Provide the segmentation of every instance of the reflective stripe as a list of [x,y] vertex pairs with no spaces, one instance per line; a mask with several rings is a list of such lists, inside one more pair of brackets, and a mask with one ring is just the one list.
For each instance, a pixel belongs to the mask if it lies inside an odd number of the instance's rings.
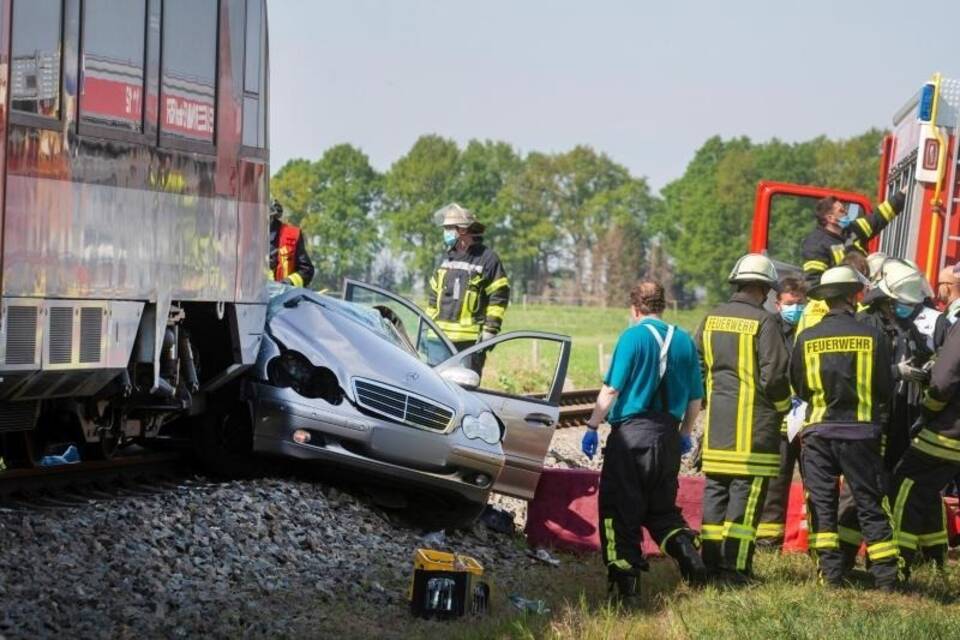
[[900,554],[895,541],[890,540],[888,541],[878,542],[867,546],[867,553],[870,559],[875,561],[897,556]]
[[857,419],[861,422],[871,422],[872,410],[872,376],[873,356],[872,352],[862,351],[858,351],[856,356],[857,368],[857,392],[858,396],[857,413]]
[[948,543],[948,535],[946,530],[942,530],[934,533],[918,535],[917,540],[920,547],[929,547],[949,544]]
[[302,276],[298,273],[294,272],[294,273],[288,275],[287,278],[293,286],[298,287],[303,287],[304,281]]
[[919,437],[931,443],[944,448],[960,451],[960,440],[954,439],[940,434],[930,430],[930,429],[925,428],[920,431]]
[[780,465],[780,454],[742,452],[718,450],[710,450],[704,452],[704,458],[721,463],[736,462],[760,464],[761,465]]
[[914,550],[918,550],[918,536],[904,532],[900,532],[895,536],[898,546],[908,549]]
[[739,351],[738,374],[740,378],[740,384],[738,400],[738,411],[736,425],[736,451],[749,451],[752,447],[752,436],[755,395],[754,364],[754,336],[745,333],[739,335]]
[[448,270],[460,270],[472,273],[482,273],[483,270],[483,266],[479,264],[475,264],[463,261],[446,260],[441,264],[441,268]]
[[724,526],[717,524],[703,524],[701,528],[701,539],[709,541],[722,541],[724,537]]
[[956,451],[940,445],[934,444],[923,438],[925,429],[918,437],[914,438],[912,445],[915,449],[935,458],[952,462],[960,463],[960,451]]
[[860,531],[840,525],[838,528],[838,532],[839,540],[844,543],[859,546],[863,539]]
[[485,293],[489,295],[498,290],[509,286],[509,281],[507,277],[501,277],[493,282],[485,288]]
[[434,291],[436,298],[436,306],[427,309],[428,316],[435,321],[439,316],[445,277],[447,270],[440,267],[435,274],[436,277],[431,279],[431,285]]
[[456,322],[452,322],[437,320],[437,327],[453,342],[457,342],[476,341],[480,334],[480,325],[474,325],[465,327]]
[[[894,538],[900,544],[909,548],[916,549],[916,537],[903,531],[903,512],[911,490],[914,484],[913,480],[909,478],[904,478],[898,490],[897,496],[895,500],[893,512],[893,522]],[[908,540],[907,535],[913,538],[912,544],[907,544]]]
[[503,319],[505,314],[506,308],[500,305],[489,305],[486,310],[486,317],[492,318]]
[[779,465],[764,466],[746,463],[736,463],[728,462],[724,463],[711,461],[707,460],[706,453],[704,453],[703,470],[706,473],[711,473],[721,475],[776,477],[779,475]]
[[840,266],[843,262],[845,253],[843,245],[835,245],[831,247],[831,251],[834,262],[834,266]]
[[808,544],[811,549],[835,549],[839,548],[839,534],[832,532],[822,532],[820,533],[814,533],[809,535]]
[[757,528],[757,538],[779,538],[784,536],[785,532],[785,525],[778,523],[760,523]]
[[757,534],[756,530],[754,528],[746,526],[733,522],[724,522],[724,537],[733,538],[750,541],[754,540]]
[[803,263],[803,271],[824,271],[829,267],[826,263],[819,260],[810,260]]
[[896,212],[892,206],[889,201],[885,201],[878,206],[878,212],[882,218],[883,217],[886,222],[890,222],[896,215]]
[[872,228],[869,222],[866,218],[861,217],[856,219],[855,223],[856,223],[864,234],[868,237],[872,234]]
[[712,345],[712,331],[708,330],[704,330],[702,335],[705,369],[706,374],[705,395],[708,404],[707,408],[706,415],[703,421],[703,445],[704,449],[709,447],[710,437],[710,416],[712,412],[713,380],[713,375],[712,371],[714,363],[714,359]]
[[[615,535],[612,518],[604,518],[604,524],[607,541],[606,547],[608,564],[616,564],[618,560],[615,543]],[[627,569],[631,568],[628,562],[627,564]]]
[[736,569],[740,571],[747,571],[750,549],[756,537],[755,521],[758,517],[759,511],[762,506],[760,502],[760,497],[763,492],[765,480],[757,476],[753,481],[745,510],[744,521],[743,525],[731,524],[730,537],[739,537],[741,541],[739,547]]
[[922,401],[922,405],[929,410],[936,412],[940,412],[946,407],[947,403],[946,401],[941,401],[933,397],[928,389],[924,394]]
[[791,399],[788,395],[788,397],[780,401],[773,402],[773,405],[775,410],[780,413],[784,413],[788,411],[791,407]]
[[822,384],[820,372],[820,357],[818,353],[805,351],[804,355],[807,379],[808,386],[812,393],[809,417],[804,426],[817,423],[823,419],[826,409],[825,391]]

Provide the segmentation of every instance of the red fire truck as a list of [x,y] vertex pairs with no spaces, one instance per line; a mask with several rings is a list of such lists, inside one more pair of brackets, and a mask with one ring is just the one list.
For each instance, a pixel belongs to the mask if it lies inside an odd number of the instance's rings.
[[[935,288],[938,271],[945,265],[957,262],[960,257],[960,169],[958,165],[958,133],[960,129],[960,80],[947,79],[936,73],[894,116],[892,132],[883,139],[876,201],[881,201],[908,185],[905,209],[870,245],[870,250],[914,261]],[[784,271],[797,270],[800,263],[796,234],[781,234],[776,231],[788,225],[796,229],[796,199],[809,199],[808,215],[798,221],[802,226],[814,227],[813,204],[817,199],[831,195],[865,212],[872,211],[871,199],[865,195],[830,188],[763,181],[758,184],[750,250],[768,253]]]

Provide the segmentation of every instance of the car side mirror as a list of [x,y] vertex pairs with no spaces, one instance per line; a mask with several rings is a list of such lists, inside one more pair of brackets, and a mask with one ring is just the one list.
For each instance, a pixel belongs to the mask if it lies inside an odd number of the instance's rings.
[[440,376],[445,380],[466,389],[475,389],[479,387],[480,383],[480,376],[475,371],[461,366],[448,368],[440,372]]

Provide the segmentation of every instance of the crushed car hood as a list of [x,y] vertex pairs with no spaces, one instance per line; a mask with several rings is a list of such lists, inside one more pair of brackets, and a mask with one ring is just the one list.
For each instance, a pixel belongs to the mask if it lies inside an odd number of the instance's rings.
[[267,334],[285,348],[300,352],[315,365],[329,368],[337,377],[345,393],[352,399],[356,400],[352,382],[353,378],[366,378],[391,385],[447,405],[459,415],[478,412],[486,408],[481,401],[440,377],[436,372],[405,347],[397,336],[391,336],[389,327],[380,324],[385,322],[374,309],[300,289],[292,289],[273,298],[268,309]]

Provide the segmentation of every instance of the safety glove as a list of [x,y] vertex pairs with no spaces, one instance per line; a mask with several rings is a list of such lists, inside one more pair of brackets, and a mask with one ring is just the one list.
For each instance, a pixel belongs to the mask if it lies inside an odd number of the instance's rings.
[[589,427],[582,438],[581,447],[582,452],[591,460],[596,453],[599,445],[598,431]]
[[904,358],[894,366],[894,375],[901,380],[923,384],[929,383],[930,373],[922,368],[913,366],[912,359]]
[[680,450],[681,456],[684,456],[691,452],[693,448],[693,442],[692,438],[690,434],[681,434],[680,445]]

